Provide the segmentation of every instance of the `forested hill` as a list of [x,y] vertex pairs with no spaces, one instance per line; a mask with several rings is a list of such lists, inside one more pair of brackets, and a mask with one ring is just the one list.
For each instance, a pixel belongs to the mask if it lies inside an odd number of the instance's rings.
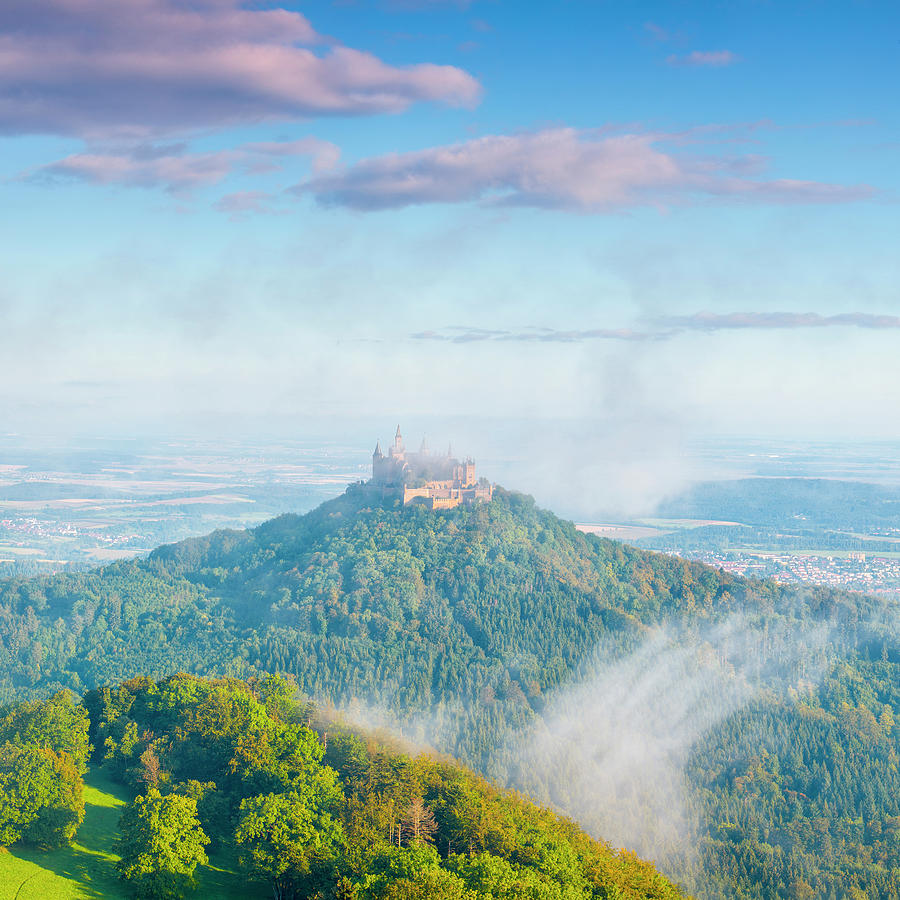
[[[7,701],[69,687],[78,692],[143,673],[157,678],[175,671],[245,677],[264,671],[290,674],[308,696],[384,709],[408,729],[425,720],[431,741],[495,779],[508,780],[513,774],[500,748],[551,715],[555,690],[581,676],[597,645],[611,658],[628,655],[661,622],[682,646],[703,648],[712,629],[726,630],[738,615],[745,624],[734,652],[772,662],[776,676],[756,668],[753,701],[697,737],[685,776],[699,825],[691,843],[700,851],[690,870],[677,868],[680,846],[651,848],[699,897],[844,897],[851,886],[874,898],[900,896],[900,729],[892,729],[893,712],[900,714],[900,655],[877,600],[822,588],[798,590],[734,577],[724,572],[585,535],[521,495],[498,490],[492,503],[440,512],[403,506],[357,486],[305,516],[282,516],[248,532],[223,532],[161,548],[145,559],[109,565],[90,573],[0,582],[0,686]],[[824,624],[813,671],[790,647],[793,637]],[[733,662],[730,646],[719,644],[710,652],[726,670]],[[555,800],[553,785],[535,786],[540,799]]]
[[[317,697],[385,702],[400,708],[428,706],[449,696],[480,696],[488,689],[511,708],[540,708],[540,695],[567,678],[602,634],[627,642],[647,626],[676,617],[689,623],[725,618],[734,610],[831,619],[849,625],[872,616],[871,601],[825,589],[798,595],[772,583],[741,580],[717,570],[581,534],[573,525],[537,508],[529,497],[499,490],[493,503],[442,512],[399,506],[357,486],[306,515],[284,515],[250,531],[223,531],[158,549],[147,558],[114,564],[86,573],[0,581],[0,695],[11,700],[68,687],[76,691],[125,678],[138,671],[161,675],[174,671],[244,675],[257,669],[293,674],[302,689]],[[469,735],[469,745],[453,749],[478,762],[477,736]]]

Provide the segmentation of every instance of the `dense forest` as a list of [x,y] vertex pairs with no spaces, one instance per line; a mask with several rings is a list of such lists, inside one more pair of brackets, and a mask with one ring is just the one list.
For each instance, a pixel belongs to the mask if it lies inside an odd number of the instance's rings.
[[283,679],[269,676],[247,682],[230,679],[208,680],[179,673],[158,682],[142,677],[88,692],[78,705],[67,691],[46,700],[14,704],[0,714],[0,844],[52,847],[72,841],[83,818],[82,777],[90,765],[101,767],[133,797],[120,817],[115,866],[127,895],[157,900],[185,897],[196,888],[196,871],[208,862],[207,847],[235,865],[249,897],[275,896],[276,900],[606,900],[675,900],[684,895],[649,864],[588,837],[576,825],[502,790],[448,760],[404,753],[321,715]]
[[[445,512],[406,507],[358,485],[305,516],[283,516],[247,532],[222,532],[161,548],[146,558],[85,573],[0,582],[0,686],[7,702],[113,684],[143,672],[155,679],[176,671],[246,678],[270,671],[289,675],[306,695],[371,714],[376,709],[412,737],[422,737],[500,783],[520,784],[508,747],[546,722],[551,728],[559,695],[589,675],[599,647],[608,663],[630,658],[665,625],[666,642],[683,649],[694,668],[725,673],[741,700],[694,734],[683,767],[694,854],[687,859],[680,843],[640,846],[700,897],[900,897],[899,783],[900,729],[894,729],[900,656],[890,611],[872,598],[821,588],[803,590],[733,577],[728,573],[582,534],[523,496],[498,490],[492,503]],[[550,782],[527,784],[539,800],[567,805]]]

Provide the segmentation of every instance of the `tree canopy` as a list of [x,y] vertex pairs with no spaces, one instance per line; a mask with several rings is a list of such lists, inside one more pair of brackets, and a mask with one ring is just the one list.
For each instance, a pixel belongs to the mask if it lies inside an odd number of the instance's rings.
[[154,787],[143,796],[139,794],[123,813],[120,823],[120,837],[115,849],[122,856],[116,866],[132,894],[136,897],[152,900],[183,897],[194,886],[193,875],[196,867],[208,862],[204,847],[209,841],[198,821],[196,802],[188,797],[171,794],[163,796]]

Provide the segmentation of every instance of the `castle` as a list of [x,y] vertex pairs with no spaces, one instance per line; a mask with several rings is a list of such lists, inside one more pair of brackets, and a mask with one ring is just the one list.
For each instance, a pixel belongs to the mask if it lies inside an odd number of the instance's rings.
[[453,457],[450,448],[445,455],[431,453],[424,439],[418,453],[406,452],[398,425],[393,444],[385,456],[378,442],[373,454],[372,483],[386,491],[402,492],[403,503],[421,503],[432,509],[450,509],[464,503],[470,504],[480,500],[491,501],[493,486],[484,479],[476,480],[475,463],[470,457],[462,461]]

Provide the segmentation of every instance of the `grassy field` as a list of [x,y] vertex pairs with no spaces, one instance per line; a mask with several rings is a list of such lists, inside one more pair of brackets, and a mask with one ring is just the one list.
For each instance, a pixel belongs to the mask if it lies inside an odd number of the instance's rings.
[[[117,823],[127,799],[119,787],[111,782],[101,772],[93,771],[85,779],[85,819],[72,846],[55,851],[44,851],[16,846],[7,851],[0,849],[0,900],[83,900],[87,898],[105,898],[109,900],[126,900],[114,868],[117,857],[110,851],[117,836]],[[195,896],[199,900],[209,898],[232,900],[270,897],[270,892],[262,885],[247,885],[237,874],[228,870],[226,861],[212,860],[210,865],[197,872],[199,886]]]
[[641,524],[659,529],[676,530],[689,530],[695,528],[713,526],[741,526],[742,523],[732,521],[708,519],[670,518],[663,518],[647,517],[638,520]]
[[661,529],[648,526],[641,526],[618,524],[576,523],[575,528],[582,532],[596,535],[613,540],[628,541],[636,540],[647,537],[655,537],[671,533]]

